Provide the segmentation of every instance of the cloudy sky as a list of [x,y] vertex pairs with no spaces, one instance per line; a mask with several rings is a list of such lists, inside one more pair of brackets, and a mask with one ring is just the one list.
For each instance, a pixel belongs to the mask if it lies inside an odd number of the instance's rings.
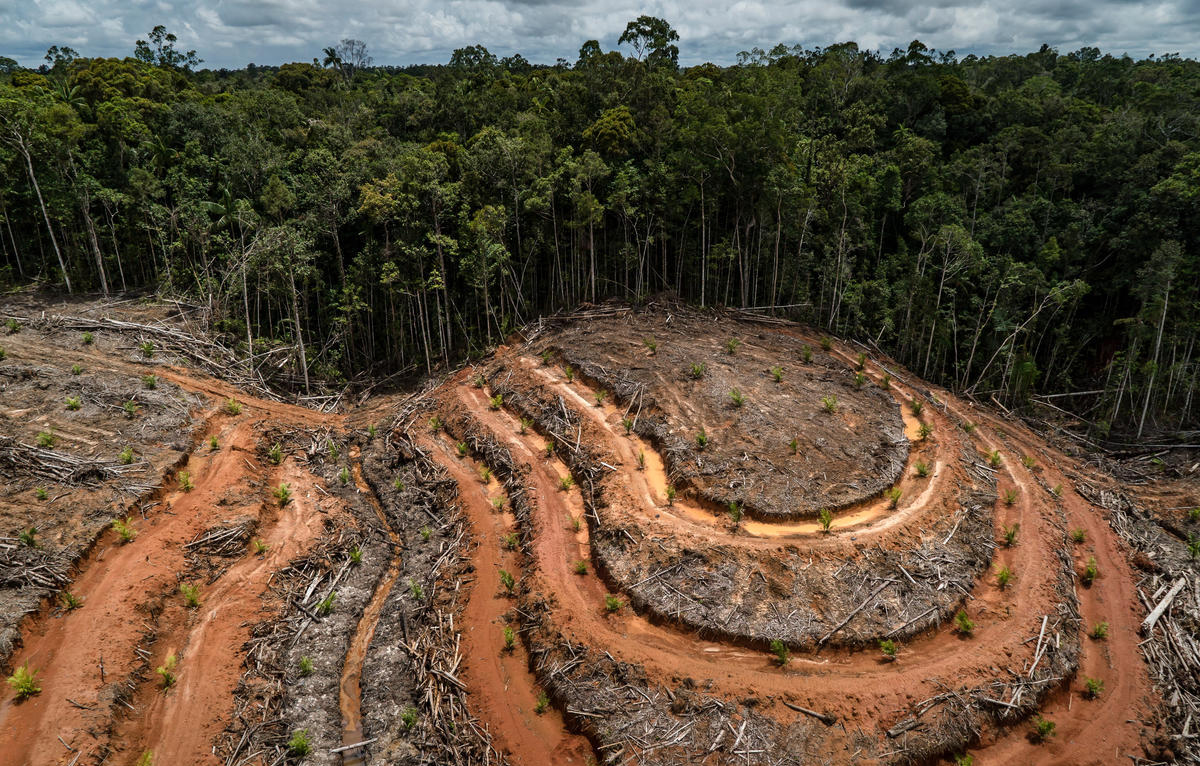
[[1064,52],[1091,45],[1115,54],[1179,53],[1189,57],[1200,57],[1200,0],[1141,2],[1108,0],[799,0],[795,2],[765,2],[758,0],[661,0],[640,5],[617,0],[199,0],[0,0],[0,54],[36,66],[50,45],[69,45],[85,56],[129,56],[136,40],[160,22],[178,35],[181,49],[195,48],[207,67],[228,67],[312,60],[323,48],[347,36],[365,41],[378,64],[443,63],[454,48],[480,43],[501,57],[517,51],[532,61],[550,63],[560,56],[574,62],[581,42],[597,38],[605,49],[613,48],[626,23],[644,12],[667,19],[680,32],[681,63],[732,63],[738,51],[784,43],[812,47],[850,40],[885,53],[916,38],[937,49],[979,54],[1027,52],[1047,43]]

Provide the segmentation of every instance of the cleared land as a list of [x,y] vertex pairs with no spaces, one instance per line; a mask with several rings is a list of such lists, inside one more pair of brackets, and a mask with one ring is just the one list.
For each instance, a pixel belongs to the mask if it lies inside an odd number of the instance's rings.
[[[0,338],[4,425],[0,445],[0,652],[8,670],[35,669],[38,693],[0,701],[1,763],[490,763],[930,763],[971,752],[979,762],[1088,763],[1193,759],[1195,572],[1184,543],[1200,521],[1187,512],[1200,500],[1186,466],[1117,481],[1051,446],[1016,420],[932,388],[886,359],[790,324],[677,309],[638,313],[618,308],[543,322],[484,360],[413,393],[372,396],[336,414],[284,403],[191,330],[186,312],[136,304],[8,307],[18,326]],[[1184,584],[1145,635],[1141,623],[1182,577]],[[1036,714],[1055,725],[1043,743],[1031,734]]]

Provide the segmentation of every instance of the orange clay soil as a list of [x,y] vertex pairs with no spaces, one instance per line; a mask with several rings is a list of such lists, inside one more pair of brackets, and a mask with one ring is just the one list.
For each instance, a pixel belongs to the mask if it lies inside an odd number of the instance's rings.
[[[216,381],[199,381],[181,372],[158,368],[155,372],[187,389],[215,397],[185,468],[195,488],[184,492],[175,476],[167,478],[145,520],[134,515],[135,540],[123,544],[113,530],[105,531],[78,567],[71,589],[84,605],[61,615],[45,611],[25,623],[22,648],[11,657],[11,665],[37,668],[41,693],[19,704],[7,696],[0,706],[0,765],[70,763],[79,753],[66,750],[60,740],[93,759],[111,750],[120,762],[136,760],[144,750],[153,750],[156,763],[213,763],[212,739],[228,724],[249,626],[260,614],[262,596],[271,573],[304,550],[324,525],[316,506],[333,504],[313,492],[313,477],[290,463],[278,468],[263,466],[254,455],[264,413],[293,422],[321,418],[306,409],[251,399]],[[262,556],[246,554],[211,583],[199,582],[200,607],[188,610],[181,595],[178,573],[187,571],[184,545],[222,521],[248,516],[258,519],[257,534],[269,546]],[[289,481],[294,501],[281,510],[270,500],[266,484]],[[164,693],[156,671],[171,653],[177,657],[176,685]],[[221,408],[224,398],[233,394],[245,405],[240,415],[227,415]],[[216,435],[220,449],[210,450],[207,437]]]
[[[1056,500],[1019,461],[1034,449],[1011,435],[1017,433],[1031,444],[1039,443],[1021,427],[951,406],[948,416],[927,405],[925,415],[939,430],[955,427],[949,415],[977,424],[970,437],[981,453],[1001,449],[1000,489],[1017,489],[1015,503],[996,502],[997,540],[1002,526],[1021,525],[1016,546],[996,549],[995,567],[1008,566],[1015,575],[1006,590],[998,589],[991,571],[976,584],[965,606],[977,624],[973,638],[961,639],[946,629],[919,636],[901,649],[897,663],[882,663],[874,651],[829,650],[795,654],[787,670],[779,671],[765,654],[715,641],[706,641],[670,625],[655,624],[625,608],[615,615],[605,613],[603,599],[609,588],[593,574],[577,575],[572,564],[586,558],[585,531],[574,533],[567,520],[579,515],[581,504],[576,490],[562,491],[559,483],[567,468],[542,456],[543,439],[531,433],[522,436],[515,416],[490,409],[486,391],[468,386],[466,372],[453,380],[442,406],[466,408],[511,451],[516,462],[528,464],[535,507],[533,584],[554,598],[553,618],[566,635],[607,650],[620,660],[637,663],[663,682],[683,678],[712,679],[716,691],[729,695],[772,695],[836,715],[858,726],[886,728],[904,716],[909,705],[939,693],[938,681],[954,685],[983,682],[1007,667],[1020,671],[1029,665],[1044,606],[1053,600],[1051,575],[1060,567],[1056,553],[1064,544],[1061,527],[1048,516]],[[1033,745],[1025,738],[1026,727],[984,732],[984,745],[1011,760],[1039,763],[1108,763],[1115,753],[1140,753],[1138,711],[1144,710],[1150,688],[1135,636],[1138,619],[1132,581],[1118,542],[1102,518],[1067,486],[1061,491],[1068,525],[1087,530],[1089,555],[1096,555],[1103,574],[1090,589],[1079,588],[1084,629],[1102,619],[1111,624],[1109,641],[1101,645],[1084,641],[1080,674],[1106,679],[1106,692],[1100,700],[1084,702],[1075,692],[1080,683],[1065,682],[1073,691],[1053,694],[1044,710],[1058,725],[1058,736],[1049,745]],[[620,479],[642,508],[628,509],[646,519],[667,515],[683,534],[721,534],[718,522],[704,509],[692,512],[664,507],[660,460],[646,444],[617,433],[618,415],[563,393],[573,408],[604,424]],[[895,513],[873,512],[854,531],[859,535],[900,522],[890,521],[930,499],[921,495]],[[788,524],[789,543],[814,546],[832,544],[806,527]],[[755,546],[779,542],[764,521],[763,540],[741,535],[722,542]],[[638,471],[630,457],[633,449],[647,453],[647,471]],[[768,704],[772,714],[785,721],[796,715],[783,708]],[[1045,450],[1043,462],[1071,463],[1065,456]],[[1050,487],[1061,480],[1059,472],[1041,469]],[[1010,447],[997,443],[996,428],[1009,435]],[[898,379],[893,385],[906,399],[912,392]],[[953,401],[948,393],[937,392],[943,402]],[[558,380],[557,389],[577,387]]]

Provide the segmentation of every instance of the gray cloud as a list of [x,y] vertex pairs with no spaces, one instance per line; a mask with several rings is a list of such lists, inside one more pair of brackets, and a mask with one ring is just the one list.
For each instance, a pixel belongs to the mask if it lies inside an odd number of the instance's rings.
[[135,41],[161,22],[178,36],[180,48],[196,49],[209,67],[228,67],[310,60],[344,36],[365,40],[378,64],[438,63],[446,61],[454,48],[481,43],[499,56],[520,53],[532,61],[551,63],[558,57],[574,60],[583,41],[594,38],[611,49],[628,21],[645,12],[667,19],[679,32],[682,62],[731,63],[740,50],[783,43],[815,47],[849,40],[886,53],[917,38],[934,49],[983,54],[1027,52],[1047,43],[1065,52],[1090,45],[1115,54],[1177,53],[1200,57],[1200,0],[1061,0],[869,0],[653,0],[649,2],[558,0],[237,0],[0,0],[0,54],[36,66],[49,45],[68,45],[89,56],[130,56]]

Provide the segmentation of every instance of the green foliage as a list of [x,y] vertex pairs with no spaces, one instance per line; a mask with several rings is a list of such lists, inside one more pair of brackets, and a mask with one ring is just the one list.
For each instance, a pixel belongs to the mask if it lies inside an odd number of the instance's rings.
[[83,599],[74,594],[69,591],[64,589],[58,593],[58,599],[60,604],[65,611],[71,611],[82,607],[83,603]]
[[534,710],[538,715],[542,714],[549,708],[550,702],[549,698],[544,691],[540,691],[536,699]]
[[271,491],[281,508],[285,506],[290,502],[292,496],[291,495],[290,485],[286,482],[281,484]]
[[147,374],[142,376],[141,380],[144,387],[148,389],[156,389],[157,385],[157,376],[153,374]]
[[525,435],[529,429],[533,427],[533,420],[527,417],[521,417],[519,423],[519,430],[520,434]]
[[1108,637],[1109,627],[1109,623],[1102,621],[1094,625],[1089,633],[1090,637],[1094,640],[1104,640]]
[[282,461],[283,455],[281,444],[276,441],[267,452],[269,461],[274,465],[280,465]]
[[[7,351],[0,345],[0,361],[6,360],[7,356]],[[78,365],[73,365],[72,370],[73,374],[80,374],[77,372],[75,372],[75,368],[79,367],[79,371],[82,372],[82,368]]]
[[1100,697],[1104,689],[1104,681],[1089,677],[1085,677],[1084,682],[1084,697],[1088,699],[1096,699]]
[[490,482],[492,477],[492,472],[490,468],[486,466],[484,466],[479,469],[479,476],[482,483],[486,484]]
[[132,400],[127,400],[122,406],[123,410],[128,418],[133,418],[136,414],[138,410],[137,404]]
[[731,519],[735,525],[739,524],[741,521],[743,513],[742,506],[735,501],[731,501],[728,505],[728,511]]
[[508,571],[501,569],[499,572],[500,581],[506,592],[510,594],[514,593],[516,582],[515,577]]
[[218,439],[215,435],[210,437],[209,441],[209,445],[210,451],[219,451],[219,443]]
[[260,556],[266,553],[269,549],[269,544],[261,538],[252,538],[251,545],[252,550],[255,554]]
[[923,403],[919,400],[913,399],[910,403],[910,410],[913,416],[918,417],[920,416],[923,410]]
[[134,459],[134,452],[131,446],[128,446],[120,452],[118,456],[119,462],[123,465],[129,465],[133,463]]
[[37,487],[34,491],[35,496],[37,500],[42,501],[47,500],[48,496],[48,492],[46,488],[42,487]]
[[327,616],[333,612],[336,599],[336,591],[330,591],[317,605],[315,611],[320,616]]
[[301,758],[308,755],[311,751],[311,746],[307,729],[298,729],[293,732],[286,745],[288,755],[295,757]]
[[484,388],[486,384],[486,377],[482,374],[476,374],[473,378],[473,384],[475,388],[480,389]]
[[50,449],[54,447],[57,441],[57,436],[51,431],[42,431],[37,434],[36,440],[39,447]]
[[779,366],[773,366],[769,371],[772,377],[776,383],[781,383],[783,379],[783,368]]
[[139,348],[143,356],[150,359],[155,353],[155,347],[153,343],[149,341],[140,343]]
[[1001,566],[996,573],[997,586],[998,585],[1000,589],[1005,589],[1011,581],[1013,575],[1011,569],[1007,566]]
[[180,490],[184,492],[189,492],[195,488],[189,471],[180,471],[177,475],[177,480]]
[[918,429],[918,435],[921,440],[927,439],[934,431],[933,427],[927,423],[922,423]]
[[[71,375],[78,375],[82,374],[83,370],[82,366],[78,364],[73,364],[71,368]],[[4,356],[3,349],[0,349],[0,360],[3,360]]]
[[362,562],[364,553],[360,546],[355,545],[350,551],[349,554],[350,562],[356,566]]
[[18,536],[18,540],[21,545],[31,548],[36,548],[40,547],[36,539],[37,530],[35,526],[31,526],[26,529],[21,531]]
[[1018,495],[1015,489],[1005,489],[1002,494],[1003,501],[1006,505],[1011,506],[1015,504]]
[[573,382],[575,374],[574,369],[569,365],[565,365],[563,368],[563,372],[566,379],[567,383]]
[[965,636],[969,636],[973,634],[975,623],[970,619],[965,610],[959,610],[956,614],[954,620],[954,627],[957,632]]
[[443,424],[441,420],[438,416],[432,416],[428,422],[429,430],[434,433],[439,432],[443,428]]
[[794,456],[798,454],[799,443],[797,438],[794,437],[789,441],[788,446],[790,453]]
[[373,423],[368,425],[367,432],[368,438],[372,439],[376,436],[377,432],[377,426]]
[[7,677],[6,681],[13,688],[17,700],[24,700],[41,692],[41,687],[36,678],[37,672],[26,663],[14,669],[13,674]]
[[881,378],[879,383],[879,387],[885,390],[890,390],[891,382],[892,378],[890,374],[885,373]]
[[1080,544],[1086,541],[1086,531],[1082,528],[1076,528],[1071,530],[1070,534],[1070,538],[1073,543]]
[[81,407],[81,401],[79,397],[67,397],[65,401],[66,410],[67,409],[71,411],[78,411]]
[[823,533],[828,534],[831,532],[831,527],[833,519],[833,513],[827,508],[823,508],[819,510],[818,519]]
[[745,403],[746,399],[739,389],[735,388],[728,393],[732,404],[735,408],[741,408]]
[[693,379],[698,379],[703,378],[706,372],[706,363],[692,363],[689,372],[689,377]]
[[862,372],[855,372],[853,380],[855,388],[861,388],[867,381],[867,376]]
[[890,660],[895,658],[898,648],[895,641],[888,639],[883,639],[879,641],[879,647],[884,657]]
[[974,766],[974,758],[969,754],[964,753],[962,754],[956,754],[953,756],[954,766]]
[[1189,509],[1187,513],[1187,517],[1189,521],[1194,522],[1200,521],[1200,507],[1199,507]]
[[118,536],[120,542],[125,543],[133,542],[139,532],[132,526],[132,518],[126,518],[124,519],[118,518],[113,520],[111,526]]
[[504,650],[507,652],[512,652],[515,647],[515,632],[511,626],[505,626],[503,630]]
[[1056,724],[1039,714],[1032,719],[1032,734],[1036,742],[1045,742],[1055,735]]
[[560,477],[559,482],[559,491],[569,491],[574,485],[574,479],[570,474]]
[[731,355],[735,354],[738,348],[741,344],[740,340],[736,338],[730,338],[725,343],[724,347],[727,354]]
[[1023,466],[1028,470],[1033,470],[1037,465],[1037,461],[1032,455],[1024,454],[1020,459]]
[[1200,555],[1200,539],[1193,533],[1188,535],[1188,539],[1186,542],[1186,547],[1191,559],[1194,560]]
[[831,414],[836,413],[838,409],[838,401],[836,396],[831,395],[821,397],[821,404],[825,411]]
[[306,656],[302,656],[299,661],[299,676],[306,677],[312,675],[314,668],[313,660]]
[[865,353],[860,352],[856,356],[856,362],[855,369],[859,371],[863,371],[865,369],[866,357]]
[[885,493],[889,501],[889,508],[896,509],[902,496],[902,490],[897,485],[888,489],[886,493]]
[[328,456],[331,461],[337,461],[340,456],[340,449],[336,442],[331,439],[327,441],[327,452]]
[[612,594],[605,595],[605,608],[607,612],[612,613],[619,611],[624,606],[624,602],[617,596]]
[[1086,586],[1090,587],[1099,575],[1098,565],[1094,556],[1090,556],[1083,570],[1080,574],[1081,582]]
[[813,358],[813,354],[811,349],[806,345],[801,348],[801,357],[804,363],[811,363]]
[[702,450],[709,444],[709,438],[704,428],[701,428],[696,434],[694,438],[694,442],[697,448],[698,449]]
[[553,358],[553,353],[550,349],[546,349],[540,353],[540,357],[542,366],[549,366]]
[[917,477],[926,478],[929,475],[930,467],[928,463],[922,460],[918,460],[914,462],[914,471]]
[[622,420],[622,425],[625,431],[625,435],[630,435],[632,431],[634,424],[634,420],[629,417],[624,417]]
[[607,391],[603,389],[595,392],[594,397],[596,402],[596,406],[598,407],[602,406],[604,402],[608,395]]
[[827,352],[831,351],[832,347],[832,339],[826,336],[822,336],[819,340],[819,343],[822,349]]
[[519,542],[518,535],[514,532],[505,535],[503,539],[503,546],[508,550],[512,551],[517,549]]
[[185,605],[189,608],[198,608],[200,605],[200,600],[199,589],[197,585],[186,583],[181,583],[180,587],[180,591],[184,599]]
[[243,407],[243,405],[235,399],[231,397],[226,400],[223,407],[225,413],[231,416],[236,416],[241,414]]
[[94,342],[94,337],[93,333],[84,331],[82,334],[81,340],[84,345],[92,345]]
[[988,460],[990,465],[994,468],[998,468],[1002,462],[1002,456],[998,450],[991,450],[988,454]]
[[779,639],[775,639],[770,642],[770,650],[775,656],[776,663],[781,667],[786,666],[790,661],[790,651],[786,644]]
[[656,355],[657,349],[657,343],[653,337],[647,337],[643,339],[643,344],[648,350],[652,356]]
[[342,485],[347,485],[351,478],[351,474],[347,466],[343,466],[339,472],[338,477],[339,480]]
[[587,566],[587,562],[584,560],[579,560],[574,563],[573,567],[573,571],[578,575],[586,575],[588,570]]
[[495,394],[489,398],[489,410],[498,411],[502,407],[503,401],[503,394]]
[[415,726],[418,720],[419,716],[418,710],[414,707],[410,707],[406,708],[401,715],[401,720],[406,730],[410,730]]
[[160,677],[161,686],[164,691],[168,689],[174,685],[177,679],[175,671],[178,664],[178,658],[174,652],[170,652],[164,659],[164,663],[154,670]]
[[1019,523],[1015,523],[1010,526],[1006,525],[1002,527],[1003,544],[1007,547],[1011,547],[1015,544],[1018,534],[1020,526]]
[[676,487],[672,484],[668,484],[665,489],[665,493],[667,500],[668,505],[673,505],[673,503],[677,493]]
[[153,750],[146,750],[141,755],[134,766],[154,766]]

